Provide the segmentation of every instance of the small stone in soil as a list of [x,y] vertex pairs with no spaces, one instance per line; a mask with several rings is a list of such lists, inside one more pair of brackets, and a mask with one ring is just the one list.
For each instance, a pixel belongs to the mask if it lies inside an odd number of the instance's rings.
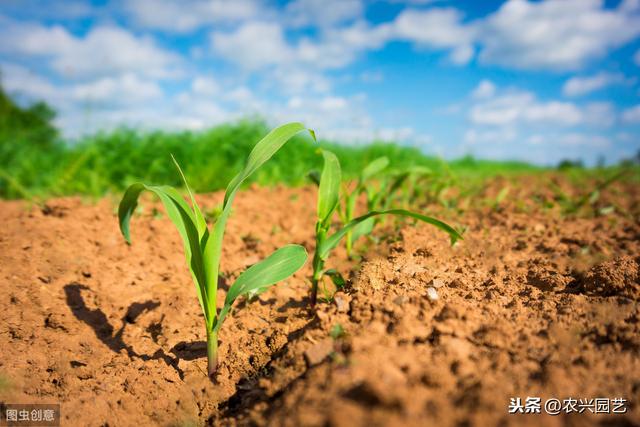
[[348,312],[350,307],[349,298],[348,298],[344,296],[335,296],[334,298],[334,302],[337,308],[338,313],[339,312]]
[[440,288],[445,286],[445,284],[443,280],[441,279],[433,279],[432,282],[432,287],[436,288]]
[[333,350],[333,340],[330,338],[326,338],[306,350],[304,354],[306,359],[309,366],[313,366],[318,364],[322,362]]
[[428,287],[427,290],[427,296],[430,301],[437,301],[439,298],[438,294],[435,288],[433,287]]

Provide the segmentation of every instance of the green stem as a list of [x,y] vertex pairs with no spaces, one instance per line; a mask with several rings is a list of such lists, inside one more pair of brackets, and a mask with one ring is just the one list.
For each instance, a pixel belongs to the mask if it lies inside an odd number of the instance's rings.
[[312,288],[311,287],[310,303],[311,307],[315,307],[317,300],[318,285],[320,280],[322,277],[322,273],[324,266],[324,260],[320,256],[318,251],[324,240],[326,236],[326,229],[323,228],[321,223],[316,223],[316,246],[313,260],[312,264],[313,270],[313,275],[311,280]]
[[217,331],[207,331],[207,348],[208,370],[208,375],[211,380],[213,380],[217,371],[218,363],[218,342]]

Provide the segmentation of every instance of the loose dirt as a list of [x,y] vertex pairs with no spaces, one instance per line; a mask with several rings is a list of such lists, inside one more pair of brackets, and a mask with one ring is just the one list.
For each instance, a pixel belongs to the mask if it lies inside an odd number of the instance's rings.
[[[562,216],[557,209],[544,209],[538,200],[548,197],[531,180],[523,178],[500,210],[474,200],[464,212],[429,206],[424,209],[466,229],[464,240],[451,247],[446,236],[431,227],[387,220],[374,234],[375,241],[361,241],[357,247],[363,259],[350,262],[340,248],[329,263],[350,278],[347,288],[311,312],[307,307],[309,266],[252,302],[240,301],[222,329],[217,385],[207,380],[203,321],[178,236],[157,202],[148,199],[132,223],[132,246],[127,246],[118,232],[114,198],[91,203],[75,198],[51,200],[44,211],[23,202],[0,202],[0,280],[3,315],[0,324],[0,400],[15,403],[62,403],[62,425],[95,426],[198,425],[372,426],[640,425],[640,233],[638,188],[619,182],[601,202],[615,204],[614,212],[598,216],[586,212],[576,217]],[[238,273],[285,243],[302,243],[311,253],[314,243],[315,189],[253,188],[238,195],[225,237],[220,291],[221,297]],[[530,397],[567,399],[626,398],[626,414],[573,413],[565,415],[508,414],[509,399]],[[198,197],[210,209],[222,201],[222,193]],[[501,184],[496,181],[485,193],[494,196]]]

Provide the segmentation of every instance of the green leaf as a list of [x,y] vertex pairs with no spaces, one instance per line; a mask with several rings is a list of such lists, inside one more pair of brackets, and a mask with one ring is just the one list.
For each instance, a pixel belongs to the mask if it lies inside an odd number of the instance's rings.
[[[300,123],[290,123],[281,126],[271,131],[255,145],[248,157],[245,167],[229,184],[226,189],[222,212],[212,231],[211,235],[207,240],[204,248],[205,270],[207,281],[207,289],[217,289],[217,284],[222,244],[226,223],[231,210],[231,205],[236,193],[243,182],[262,165],[267,161],[288,141],[295,135],[306,128]],[[212,295],[208,302],[210,311],[216,311],[216,297]],[[312,130],[308,130],[312,136],[315,141],[315,134]]]
[[342,289],[346,285],[346,281],[342,275],[341,273],[334,269],[329,269],[325,271],[324,270],[323,275],[329,276],[336,287],[338,289]]
[[[118,210],[120,229],[128,244],[131,244],[130,233],[130,219],[137,206],[137,200],[142,191],[147,190],[159,197],[170,219],[177,229],[183,241],[185,256],[197,290],[198,298],[206,318],[210,320],[210,311],[205,303],[207,294],[205,269],[200,244],[200,235],[197,228],[194,214],[180,194],[173,188],[169,186],[151,186],[141,183],[135,183],[126,190]],[[209,232],[205,231],[205,238]]]
[[326,239],[321,245],[318,252],[321,259],[325,260],[328,256],[331,250],[337,246],[339,242],[348,232],[359,224],[374,216],[391,214],[411,217],[430,224],[449,234],[452,244],[463,237],[456,230],[447,224],[435,218],[402,209],[391,209],[383,211],[371,211],[366,214],[352,220],[341,229]]
[[363,221],[354,227],[350,237],[350,238],[353,245],[361,236],[367,235],[371,233],[375,225],[375,218],[368,218],[367,220]]
[[255,264],[246,270],[241,274],[230,288],[225,300],[224,306],[214,327],[219,329],[224,319],[235,299],[241,295],[245,295],[257,290],[263,289],[289,277],[297,271],[305,264],[307,257],[307,253],[304,247],[292,244],[280,248],[265,259]]
[[369,179],[380,172],[384,169],[389,165],[389,159],[385,156],[376,159],[369,163],[362,171],[360,181],[363,182]]
[[197,226],[199,236],[202,237],[207,229],[207,225],[203,215],[196,201],[193,193],[180,166],[177,161],[173,155],[170,155],[181,177],[190,197],[192,205],[193,211]]
[[[268,160],[289,140],[295,135],[300,132],[308,129],[301,123],[293,122],[277,127],[270,132],[255,145],[248,157],[247,162],[244,168],[228,185],[225,194],[224,204],[227,204],[233,196],[241,184],[263,164]],[[315,141],[315,134],[312,130],[308,130],[311,135]]]
[[418,165],[414,165],[407,168],[406,171],[407,172],[414,175],[430,175],[434,172],[431,169],[425,166]]
[[340,164],[336,156],[330,151],[323,150],[324,164],[320,181],[318,193],[318,202],[317,209],[318,219],[324,224],[329,222],[333,213],[339,202],[339,196],[341,180],[341,171]]

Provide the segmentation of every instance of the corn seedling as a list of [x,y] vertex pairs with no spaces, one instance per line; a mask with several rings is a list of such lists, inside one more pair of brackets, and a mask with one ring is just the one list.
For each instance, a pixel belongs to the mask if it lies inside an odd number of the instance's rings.
[[[306,250],[300,245],[287,245],[278,249],[265,259],[253,265],[241,274],[229,289],[222,308],[218,312],[217,305],[217,290],[223,238],[232,203],[242,183],[277,152],[291,137],[306,129],[301,123],[290,123],[274,129],[255,145],[248,158],[243,170],[234,177],[227,187],[221,212],[210,230],[180,167],[173,159],[188,193],[191,203],[191,207],[174,188],[169,186],[158,186],[136,183],[128,187],[120,203],[119,210],[120,229],[127,242],[131,242],[129,224],[141,192],[147,190],[159,197],[169,217],[178,230],[183,242],[186,260],[196,287],[198,299],[205,318],[208,364],[208,374],[212,378],[216,371],[218,360],[218,333],[235,300],[240,296],[251,298],[277,282],[286,279],[303,266],[307,258]],[[314,132],[309,131],[315,140]]]
[[511,189],[509,185],[506,185],[501,189],[492,202],[492,208],[495,212],[496,211],[500,210],[502,204],[508,195]]
[[321,174],[318,193],[316,232],[316,244],[313,262],[313,275],[311,279],[311,294],[310,301],[312,305],[316,304],[319,283],[325,275],[329,275],[336,285],[344,282],[338,273],[333,270],[325,270],[325,264],[331,252],[347,234],[360,224],[374,217],[382,215],[396,215],[410,217],[428,223],[449,234],[452,244],[463,237],[456,230],[447,224],[437,219],[417,213],[402,209],[388,209],[379,211],[373,210],[353,219],[342,225],[340,229],[331,234],[332,217],[340,202],[341,168],[337,157],[331,152],[325,150],[322,152],[324,159],[324,166]]
[[550,182],[550,187],[554,193],[557,201],[561,208],[564,215],[576,215],[580,210],[586,206],[591,206],[597,214],[606,214],[606,209],[603,213],[595,208],[595,206],[599,199],[602,192],[614,183],[622,178],[627,174],[628,170],[623,170],[596,184],[596,185],[592,190],[577,196],[572,196],[562,190],[562,189],[558,184],[553,181]]

